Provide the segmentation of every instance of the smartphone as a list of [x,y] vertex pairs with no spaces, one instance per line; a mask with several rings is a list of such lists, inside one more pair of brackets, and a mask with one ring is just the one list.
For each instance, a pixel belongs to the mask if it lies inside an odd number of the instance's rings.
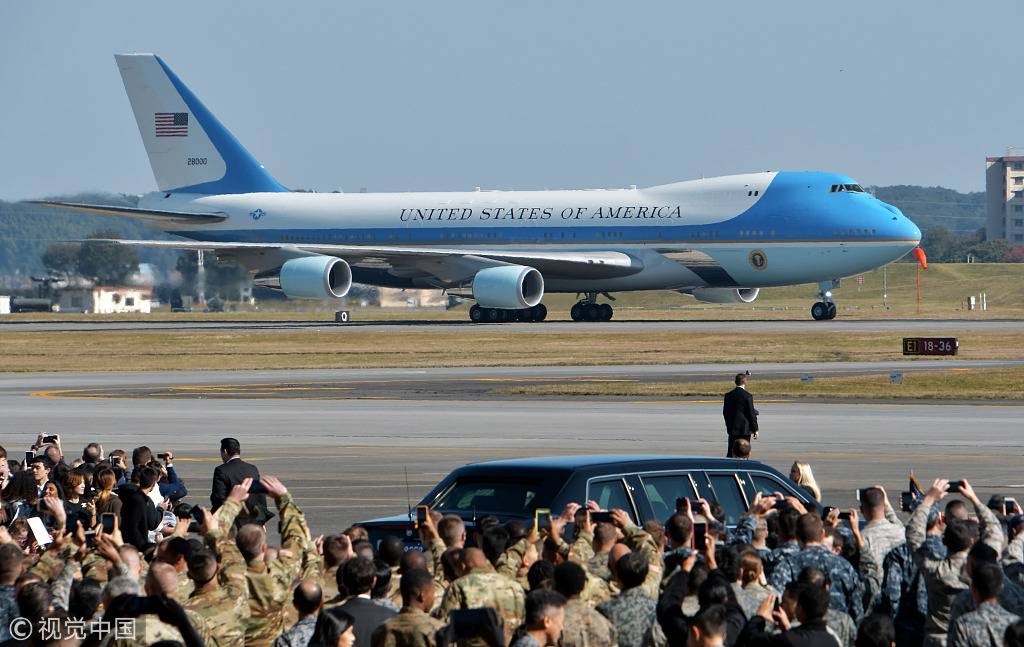
[[45,444],[49,443],[53,443],[57,442],[59,436],[55,435],[47,435],[42,438],[42,442]]
[[35,455],[34,451],[30,450],[26,450],[25,453],[25,462],[27,463],[32,460],[35,456]]
[[949,483],[949,487],[948,492],[953,494],[960,493],[962,488],[963,480],[958,480],[952,481],[952,479]]
[[675,506],[676,512],[684,512],[688,509],[692,509],[692,505],[688,505],[688,499],[684,497],[677,497],[675,500]]
[[115,517],[114,513],[103,513],[101,516],[101,521],[103,532],[106,534],[112,533],[114,531],[115,523]]
[[590,514],[591,522],[595,524],[598,523],[612,523],[611,513],[607,511],[591,511]]
[[909,491],[905,491],[900,493],[901,510],[905,512],[910,512],[913,510],[914,498],[913,494]]
[[550,528],[551,509],[535,509],[535,514],[534,527],[538,529],[546,528]]
[[159,460],[166,461],[169,457],[169,453],[159,453],[158,452],[157,457]]
[[693,523],[692,536],[694,550],[701,551],[705,548],[707,532],[707,524],[703,522]]
[[415,527],[418,528],[425,524],[430,513],[430,508],[426,505],[417,505],[416,510],[416,523]]
[[851,513],[848,511],[844,511],[839,513],[838,518],[839,520],[846,521],[850,521],[851,519]]
[[1003,515],[1010,515],[1014,514],[1016,509],[1017,503],[1015,499],[1011,497],[1004,497],[1003,506]]
[[828,518],[832,511],[836,509],[834,506],[825,506],[822,510],[821,518],[824,520]]
[[196,505],[192,505],[189,516],[195,521],[199,524],[203,524],[203,510],[202,506]]
[[94,547],[95,543],[95,535],[96,535],[95,531],[85,531],[86,547]]

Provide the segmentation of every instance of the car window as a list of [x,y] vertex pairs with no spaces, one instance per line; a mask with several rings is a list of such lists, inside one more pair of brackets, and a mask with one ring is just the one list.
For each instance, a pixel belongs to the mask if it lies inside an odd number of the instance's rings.
[[740,516],[747,511],[746,503],[736,478],[733,474],[710,474],[709,477],[715,492],[717,502],[722,506],[726,514],[726,524],[733,525],[738,523]]
[[539,484],[522,481],[460,479],[430,505],[433,508],[453,513],[469,513],[475,516],[486,514],[508,514],[529,516],[536,507],[543,507],[542,502],[538,501]]
[[665,522],[675,511],[675,498],[687,498],[694,500],[698,498],[689,477],[685,474],[662,476],[643,476],[642,481],[654,514],[654,519],[660,522]]
[[790,490],[778,480],[768,476],[755,474],[751,476],[755,491],[765,495],[770,495],[776,492],[781,492],[787,495],[791,494]]
[[617,508],[625,510],[635,522],[632,504],[621,479],[604,481],[597,481],[590,483],[588,498],[595,501],[602,510],[611,510]]

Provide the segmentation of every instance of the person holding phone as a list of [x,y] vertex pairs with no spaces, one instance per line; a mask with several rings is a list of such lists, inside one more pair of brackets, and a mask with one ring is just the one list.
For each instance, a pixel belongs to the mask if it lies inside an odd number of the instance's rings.
[[734,457],[733,445],[736,440],[743,439],[749,442],[753,438],[757,437],[758,427],[758,413],[754,407],[753,396],[746,390],[747,378],[747,373],[739,373],[734,377],[735,388],[724,395],[723,414],[728,438],[727,457]]
[[179,478],[173,465],[173,461],[174,455],[172,451],[168,451],[157,454],[157,460],[150,464],[161,472],[161,476],[158,485],[161,496],[174,502],[181,500],[189,493],[183,481]]

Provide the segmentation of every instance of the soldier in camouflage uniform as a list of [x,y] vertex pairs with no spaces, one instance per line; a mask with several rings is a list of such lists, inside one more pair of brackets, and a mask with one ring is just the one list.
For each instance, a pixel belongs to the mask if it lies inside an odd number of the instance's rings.
[[436,647],[437,643],[436,634],[445,624],[429,614],[435,605],[435,582],[430,573],[422,568],[411,568],[404,572],[401,579],[400,590],[402,598],[402,607],[398,614],[391,617],[374,630],[371,640],[372,647]]
[[463,575],[453,582],[446,593],[439,610],[441,619],[447,622],[453,610],[492,607],[503,620],[506,645],[510,640],[513,633],[523,621],[524,613],[525,593],[522,587],[513,580],[498,574],[479,548],[466,548],[463,552],[462,567]]
[[203,530],[207,544],[214,547],[213,551],[206,549],[195,552],[189,559],[188,573],[195,583],[194,590],[185,603],[185,607],[206,617],[216,647],[243,647],[245,633],[243,622],[249,615],[248,592],[245,576],[245,563],[235,544],[227,535],[224,529],[232,526],[233,520],[221,527],[216,516],[203,509]]
[[[1013,615],[1024,616],[1024,589],[1008,578],[1001,568],[1002,586],[997,598],[998,604]],[[969,552],[966,567],[967,574],[972,580],[976,569],[984,563],[999,565],[999,555],[986,544],[981,543],[973,546]],[[961,591],[953,600],[950,609],[950,624],[961,616],[975,610],[977,606],[975,597],[970,590]]]
[[622,556],[614,565],[615,576],[622,590],[618,596],[597,606],[597,610],[608,619],[616,629],[618,634],[618,646],[623,647],[643,647],[649,640],[654,623],[657,603],[644,589],[649,570],[645,556],[639,552],[631,552]]
[[763,564],[759,555],[754,550],[748,550],[741,554],[740,561],[740,579],[742,586],[741,590],[736,594],[736,600],[747,618],[752,618],[763,600],[773,594],[778,595],[777,591],[761,584],[764,575]]
[[570,561],[560,564],[555,568],[554,577],[555,590],[566,598],[564,626],[558,647],[611,647],[617,644],[617,630],[607,618],[581,599],[581,595],[584,591],[588,580],[587,572],[577,563]]
[[[923,574],[928,592],[928,615],[925,627],[927,637],[926,645],[945,645],[949,626],[949,615],[953,598],[967,587],[964,577],[968,552],[972,543],[972,528],[969,522],[955,518],[948,521],[942,540],[948,549],[948,556],[941,560],[931,559],[931,552],[922,549],[926,536],[926,526],[928,513],[932,506],[948,494],[949,482],[943,479],[937,479],[926,494],[922,502],[911,516],[906,529],[907,540],[916,564]],[[960,493],[973,504],[980,523],[981,540],[998,553],[1002,550],[1003,537],[999,522],[988,508],[982,504],[967,481],[962,481]]]
[[779,560],[769,579],[769,586],[777,590],[784,590],[787,584],[796,579],[805,568],[813,566],[829,574],[831,581],[830,595],[832,607],[849,614],[855,621],[859,621],[863,615],[862,587],[859,576],[848,561],[834,554],[822,544],[824,537],[824,527],[819,516],[813,512],[799,516],[797,527],[797,536],[803,547],[799,552],[789,554]]
[[[278,559],[268,563],[263,559],[267,548],[265,541],[265,529],[250,523],[237,530],[236,543],[246,563],[245,575],[249,602],[249,617],[244,620],[246,646],[269,646],[284,630],[286,623],[285,607],[290,597],[292,586],[300,572],[307,541],[307,530],[304,516],[283,484],[275,477],[265,476],[260,479],[267,493],[273,496],[280,514],[279,525],[282,547]],[[233,489],[230,496],[216,512],[220,526],[227,528],[240,511],[251,484],[251,479],[247,479]]]
[[[130,634],[134,637],[116,638],[110,642],[111,647],[144,647],[160,641],[170,641],[185,642],[177,628],[160,620],[156,615],[144,615],[134,619],[134,629]],[[153,563],[147,575],[145,593],[150,596],[163,595],[179,603],[175,598],[177,587],[177,577],[173,567],[164,563]],[[183,609],[189,623],[196,631],[203,643],[209,645],[214,644],[207,622],[203,616],[191,610]]]
[[948,647],[998,647],[1003,644],[1003,638],[1006,627],[1018,621],[1020,617],[1007,611],[999,604],[998,595],[1002,588],[1004,575],[997,563],[983,563],[974,568],[971,583],[971,592],[977,604],[977,609],[969,612],[952,621],[948,633]]

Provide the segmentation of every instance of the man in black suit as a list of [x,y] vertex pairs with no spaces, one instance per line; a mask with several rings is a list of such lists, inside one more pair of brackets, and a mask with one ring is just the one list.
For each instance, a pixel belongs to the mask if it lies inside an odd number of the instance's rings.
[[346,602],[338,607],[353,616],[355,640],[353,647],[371,647],[371,638],[374,630],[395,614],[396,612],[372,600],[370,593],[376,579],[376,568],[373,562],[365,557],[357,556],[345,563],[340,572],[342,584],[350,596]]
[[733,444],[738,439],[750,440],[752,435],[756,437],[758,429],[757,412],[754,407],[752,395],[746,389],[747,374],[741,373],[735,376],[736,387],[724,396],[723,414],[728,436],[728,446],[727,457],[734,457]]
[[157,485],[159,474],[155,468],[146,466],[137,470],[137,482],[124,484],[115,491],[121,503],[119,526],[124,541],[143,552],[150,545],[149,532],[156,529],[163,517],[162,512],[154,504],[149,494]]
[[212,511],[216,511],[224,502],[233,487],[239,484],[246,478],[253,478],[253,485],[242,509],[235,522],[236,528],[248,523],[263,525],[275,515],[267,509],[265,493],[259,484],[260,474],[256,466],[240,460],[240,442],[233,438],[223,438],[220,444],[220,451],[223,464],[216,467],[214,472],[211,496]]

